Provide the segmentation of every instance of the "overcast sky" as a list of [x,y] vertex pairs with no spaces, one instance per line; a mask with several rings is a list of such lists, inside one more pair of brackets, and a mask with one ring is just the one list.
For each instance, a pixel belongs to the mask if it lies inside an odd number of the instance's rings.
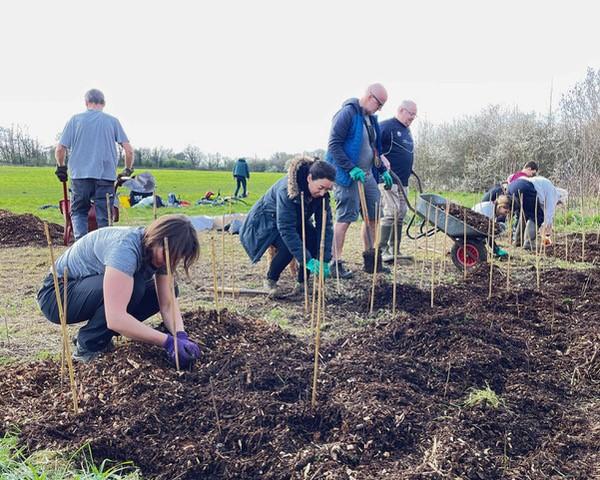
[[368,84],[377,81],[385,84],[390,97],[379,118],[391,117],[403,97],[416,100],[420,119],[438,122],[477,112],[490,102],[546,113],[553,83],[555,108],[561,93],[585,76],[587,67],[600,68],[599,3],[582,1],[400,1],[305,0],[301,1],[115,1],[3,1],[0,25],[2,56],[0,75],[0,126],[22,124],[44,144],[52,144],[70,116],[84,109],[83,94],[90,88],[99,88],[106,94],[106,112],[118,116],[134,147],[166,146],[179,150],[192,143],[205,151],[234,156],[267,156],[276,151],[298,152],[326,147],[331,117],[346,98],[360,96]]

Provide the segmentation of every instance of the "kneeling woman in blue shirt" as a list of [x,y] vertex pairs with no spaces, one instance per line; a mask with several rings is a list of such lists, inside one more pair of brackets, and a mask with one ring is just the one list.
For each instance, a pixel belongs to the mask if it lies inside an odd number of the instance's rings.
[[[189,339],[185,332],[177,299],[172,298],[171,287],[166,274],[164,239],[168,238],[172,272],[181,262],[186,273],[199,256],[199,245],[197,233],[187,217],[180,215],[164,215],[146,227],[107,227],[96,230],[84,236],[62,254],[55,263],[62,297],[64,285],[61,279],[65,266],[67,270],[68,324],[88,321],[78,332],[74,359],[85,362],[112,348],[112,337],[119,334],[131,339],[163,347],[170,361],[174,364],[175,356],[173,334],[177,336],[180,366],[187,367],[200,355],[199,347]],[[47,319],[56,324],[60,323],[52,276],[49,272],[37,297],[40,308]],[[163,333],[141,322],[160,311],[169,333]],[[171,301],[175,301],[175,309],[171,308]]]

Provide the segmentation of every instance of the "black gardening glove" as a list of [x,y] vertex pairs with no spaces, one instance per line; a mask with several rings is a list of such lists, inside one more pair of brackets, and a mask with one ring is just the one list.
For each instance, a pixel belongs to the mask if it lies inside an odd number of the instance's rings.
[[68,178],[68,168],[65,164],[65,166],[57,166],[55,173],[60,182],[67,182]]
[[118,174],[117,179],[117,186],[120,186],[132,176],[134,170],[132,166],[132,168],[126,167],[123,171]]

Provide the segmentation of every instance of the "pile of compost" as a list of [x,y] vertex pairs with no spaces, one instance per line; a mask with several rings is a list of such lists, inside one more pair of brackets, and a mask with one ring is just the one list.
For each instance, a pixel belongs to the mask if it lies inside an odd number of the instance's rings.
[[[46,246],[47,242],[44,227],[44,223],[40,218],[30,214],[18,214],[5,210],[0,210],[0,247]],[[53,242],[62,244],[63,238],[63,227],[57,224],[49,223],[49,231]]]
[[[523,285],[498,289],[489,301],[485,268],[460,284],[437,288],[435,308],[429,308],[428,293],[402,286],[405,306],[395,318],[390,318],[323,345],[316,409],[310,407],[313,347],[277,327],[229,313],[198,310],[184,315],[189,335],[201,344],[202,358],[192,371],[178,373],[168,366],[160,348],[130,342],[90,364],[76,366],[81,412],[72,414],[67,380],[61,385],[60,362],[50,361],[0,367],[0,430],[21,427],[20,437],[29,450],[64,447],[72,451],[88,441],[95,459],[132,460],[148,479],[247,478],[278,479],[529,478],[592,478],[598,474],[600,434],[600,356],[597,351],[600,339],[600,273],[596,270],[577,272],[555,269],[544,272],[541,293]],[[465,403],[470,393],[488,388],[498,396],[498,406],[491,406],[492,399],[470,406]],[[378,285],[378,306],[389,308],[389,285]],[[523,284],[535,285],[533,270],[523,273]]]
[[[448,203],[448,211],[451,216],[455,217],[462,222],[465,222],[465,214],[466,216],[466,224],[479,231],[485,234],[489,232],[489,236],[491,233],[490,224],[491,226],[491,220],[487,217],[470,209],[454,203]],[[494,235],[499,235],[502,231],[501,226],[496,222],[494,226],[495,231]],[[446,205],[443,204],[438,207],[445,211]]]

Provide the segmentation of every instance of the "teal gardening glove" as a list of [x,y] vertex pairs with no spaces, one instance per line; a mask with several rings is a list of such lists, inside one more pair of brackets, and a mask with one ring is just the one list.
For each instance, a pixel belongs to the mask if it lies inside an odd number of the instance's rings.
[[[320,261],[314,258],[311,258],[307,263],[306,268],[315,275],[319,275],[320,269]],[[323,272],[324,278],[328,278],[330,275],[330,269],[328,264],[324,262]]]
[[366,177],[365,173],[362,169],[358,167],[355,167],[350,170],[349,174],[352,180],[355,181],[360,181],[364,183],[366,179]]
[[382,174],[382,178],[384,183],[384,187],[386,190],[390,190],[393,184],[393,180],[389,172],[387,170]]

